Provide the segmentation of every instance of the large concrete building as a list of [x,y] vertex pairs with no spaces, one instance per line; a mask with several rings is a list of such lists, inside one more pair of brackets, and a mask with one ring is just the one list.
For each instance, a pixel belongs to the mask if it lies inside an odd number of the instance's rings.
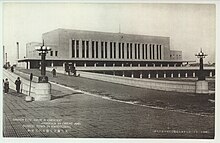
[[[57,29],[43,34],[43,38],[45,45],[50,46],[52,49],[47,55],[48,66],[61,66],[65,63],[72,63],[75,67],[86,66],[107,66],[147,66],[181,66],[184,61],[182,61],[182,52],[178,51],[170,50],[170,38],[168,37],[156,36],[138,35],[119,33],[113,33],[101,32],[87,31],[64,29]],[[40,64],[40,56],[35,50],[36,45],[39,45],[40,43],[31,42],[27,44],[26,51],[27,54],[25,59],[19,61],[22,62],[26,62],[28,68],[39,68]]]

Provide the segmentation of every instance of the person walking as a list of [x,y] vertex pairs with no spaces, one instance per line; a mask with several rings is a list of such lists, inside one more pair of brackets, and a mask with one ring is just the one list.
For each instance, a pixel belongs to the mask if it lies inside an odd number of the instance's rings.
[[4,82],[4,92],[7,94],[9,90],[9,82],[7,78],[6,78]]
[[52,71],[53,77],[56,77],[56,69],[53,69]]
[[20,93],[20,89],[21,81],[19,76],[15,82],[17,93]]

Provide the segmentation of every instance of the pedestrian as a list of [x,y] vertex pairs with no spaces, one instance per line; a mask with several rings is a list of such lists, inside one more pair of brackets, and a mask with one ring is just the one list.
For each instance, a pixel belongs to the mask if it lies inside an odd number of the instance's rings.
[[54,78],[55,76],[56,78],[56,69],[53,68],[52,73]]
[[14,66],[11,66],[11,72],[14,72]]
[[9,82],[7,78],[6,78],[4,82],[4,92],[7,94],[9,90]]
[[21,92],[20,91],[20,89],[21,81],[19,76],[15,82],[17,93]]

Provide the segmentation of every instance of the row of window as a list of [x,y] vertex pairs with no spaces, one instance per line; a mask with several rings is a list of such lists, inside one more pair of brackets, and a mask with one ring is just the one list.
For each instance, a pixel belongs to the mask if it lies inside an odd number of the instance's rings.
[[[82,50],[81,48],[82,55],[80,56],[83,58],[105,58],[116,59],[116,44],[118,44],[118,58],[121,59],[127,58],[128,59],[162,59],[162,46],[160,45],[152,44],[126,43],[106,42],[100,41],[102,42],[95,41],[91,41],[91,51],[89,51],[90,49],[90,45],[89,41],[82,40],[81,43],[80,43],[80,40],[72,40],[72,56],[73,58],[77,58],[81,57],[79,56],[80,53],[79,48],[80,44],[81,44]],[[108,58],[108,47],[110,53]],[[89,52],[91,52],[91,57],[89,57]],[[125,49],[127,52],[126,56],[125,54]],[[99,47],[100,44],[100,49]],[[109,47],[108,45],[109,43]],[[142,49],[142,53],[141,51]]]
[[[50,51],[50,56],[53,56],[53,53],[54,51]],[[56,56],[58,56],[58,51],[55,51],[55,57]]]

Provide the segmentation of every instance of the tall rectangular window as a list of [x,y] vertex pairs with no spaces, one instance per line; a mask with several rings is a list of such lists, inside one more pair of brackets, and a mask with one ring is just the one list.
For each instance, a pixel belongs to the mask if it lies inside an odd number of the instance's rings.
[[152,59],[152,52],[151,51],[152,51],[151,47],[152,48],[150,43],[150,51],[149,50],[150,54],[150,59]]
[[110,58],[112,58],[112,42],[110,42]]
[[96,41],[96,58],[98,58],[98,41]]
[[105,57],[104,56],[104,42],[101,42],[101,58]]
[[86,41],[86,57],[89,58],[89,41]]
[[83,39],[82,44],[82,58],[85,58],[85,41]]
[[76,40],[76,56],[78,59],[79,55],[79,40]]
[[127,59],[129,59],[129,43],[127,43]]
[[148,47],[147,49],[148,44],[145,44],[145,57],[146,55],[145,59],[148,59]]
[[154,53],[155,49],[155,45],[153,43],[153,59],[155,59],[155,54]]
[[157,59],[159,59],[159,48],[157,44],[156,47]]
[[114,42],[114,58],[116,58],[116,42]]
[[138,50],[138,59],[140,59],[140,45],[139,43],[137,48],[138,48],[137,52]]
[[145,51],[145,48],[143,43],[142,46],[142,59],[145,59],[144,55]]
[[96,42],[92,41],[92,58],[94,58],[94,52],[95,54],[94,50],[95,52],[94,48],[95,50],[95,45],[94,47],[95,43]]
[[58,56],[58,51],[55,51],[55,56]]
[[105,42],[105,58],[107,58],[107,42]]
[[162,55],[161,46],[161,44],[159,48],[160,48],[160,59],[162,59]]
[[50,51],[50,56],[53,56],[53,51]]
[[132,43],[130,43],[130,59],[132,59],[132,51],[133,53],[132,48]]
[[124,43],[122,43],[122,57],[124,60]]
[[75,40],[72,40],[72,57],[75,58]]
[[137,44],[135,42],[135,48],[134,46],[135,50],[135,56],[134,56],[136,60],[137,58]]
[[118,43],[119,49],[119,53],[118,51],[119,57],[120,60],[121,56],[121,43]]

